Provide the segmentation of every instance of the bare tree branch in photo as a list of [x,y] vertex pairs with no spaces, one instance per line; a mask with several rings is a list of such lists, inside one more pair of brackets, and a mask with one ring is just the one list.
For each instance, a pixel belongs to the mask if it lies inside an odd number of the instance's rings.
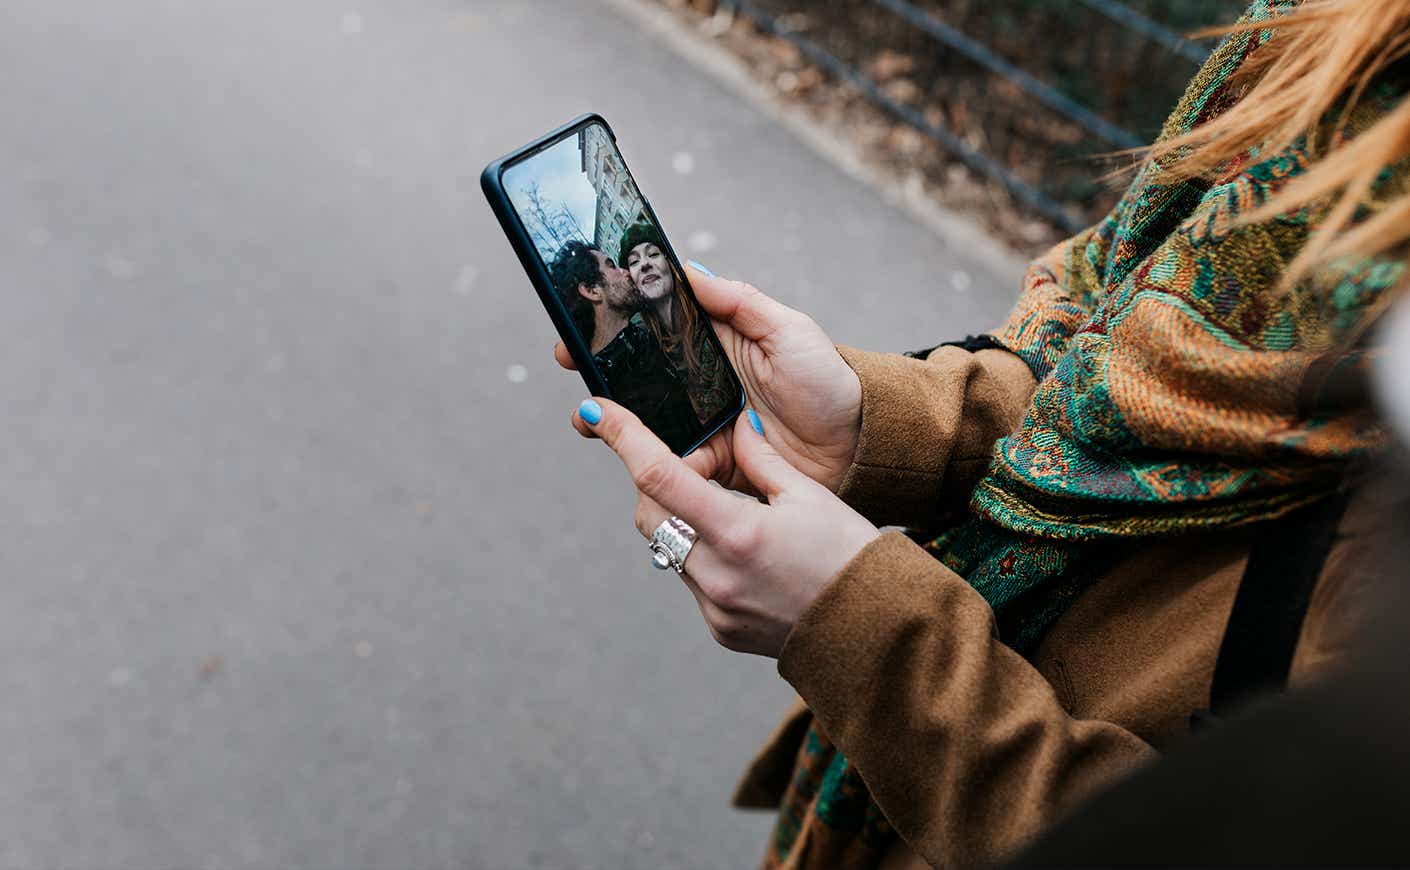
[[586,243],[591,243],[592,239],[582,228],[567,206],[562,205],[559,217],[561,226],[570,238],[575,238]]
[[540,251],[552,251],[560,248],[565,241],[555,229],[555,221],[551,218],[549,210],[537,181],[533,181],[524,186],[524,195],[527,202],[527,207],[522,217],[531,237]]
[[571,239],[590,243],[591,239],[564,203],[558,203],[556,208],[545,198],[537,180],[524,186],[524,194],[527,204],[522,218],[533,242],[540,251],[549,257]]

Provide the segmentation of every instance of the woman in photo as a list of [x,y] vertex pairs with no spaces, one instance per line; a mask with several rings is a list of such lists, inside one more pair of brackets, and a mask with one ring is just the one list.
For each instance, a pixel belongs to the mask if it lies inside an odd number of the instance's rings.
[[712,344],[706,338],[705,326],[698,310],[686,295],[684,282],[678,279],[662,246],[659,232],[649,223],[637,223],[627,228],[620,241],[618,263],[628,270],[643,306],[642,313],[648,327],[675,369],[684,373],[692,406],[700,421],[705,424],[724,409],[729,393],[721,381],[723,373]]

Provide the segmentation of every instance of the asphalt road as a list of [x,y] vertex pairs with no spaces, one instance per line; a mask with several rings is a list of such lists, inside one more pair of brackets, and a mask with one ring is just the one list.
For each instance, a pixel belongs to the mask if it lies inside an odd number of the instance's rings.
[[986,326],[1013,296],[1012,276],[936,237],[807,149],[774,121],[598,2],[163,0],[6,0],[0,27],[0,568],[0,865],[7,867],[738,867],[757,860],[770,819],[726,807],[733,778],[791,697],[770,661],[725,653],[710,641],[689,596],[670,575],[653,571],[631,521],[632,493],[614,457],[570,431],[566,418],[585,390],[551,362],[552,331],[478,192],[478,170],[493,157],[586,109],[604,113],[678,247],[722,273],[745,277],[815,314],[841,343],[903,350]]

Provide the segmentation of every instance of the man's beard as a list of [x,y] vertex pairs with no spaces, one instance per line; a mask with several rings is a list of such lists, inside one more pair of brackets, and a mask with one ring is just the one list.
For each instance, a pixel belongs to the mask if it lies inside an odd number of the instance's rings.
[[642,310],[649,304],[649,300],[641,294],[633,282],[626,282],[625,291],[617,301],[609,301],[608,304],[611,309],[618,313],[628,317]]

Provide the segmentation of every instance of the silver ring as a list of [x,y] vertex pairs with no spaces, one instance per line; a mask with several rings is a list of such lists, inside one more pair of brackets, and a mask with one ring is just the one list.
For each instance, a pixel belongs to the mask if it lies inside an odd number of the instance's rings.
[[691,526],[677,516],[670,516],[655,528],[648,546],[653,552],[653,566],[662,570],[670,567],[679,574],[684,573],[684,563],[699,536]]

